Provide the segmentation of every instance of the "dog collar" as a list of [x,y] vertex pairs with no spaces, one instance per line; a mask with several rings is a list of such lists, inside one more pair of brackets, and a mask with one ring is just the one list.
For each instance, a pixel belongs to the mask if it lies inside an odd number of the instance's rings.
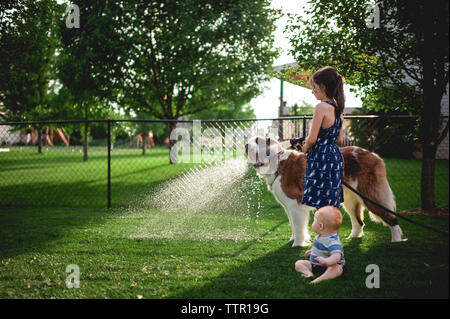
[[[282,150],[277,153],[277,158],[278,164],[276,172],[271,175],[274,175],[272,181],[270,182],[267,181],[268,186],[271,188],[276,178],[280,175],[279,168],[280,156],[284,154],[285,152],[285,150]],[[262,166],[264,166],[262,165],[260,166],[258,166],[258,168]]]

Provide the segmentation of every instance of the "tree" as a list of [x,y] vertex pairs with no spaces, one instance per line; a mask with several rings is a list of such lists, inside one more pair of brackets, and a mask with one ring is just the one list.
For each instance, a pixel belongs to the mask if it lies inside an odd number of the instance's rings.
[[313,115],[315,107],[311,104],[303,100],[301,105],[300,106],[296,103],[290,107],[290,116]]
[[[369,6],[365,0],[343,0],[336,3],[323,0],[312,0],[310,8],[306,10],[306,17],[293,17],[286,31],[291,34],[292,53],[302,68],[311,71],[327,65],[334,65],[349,83],[359,85],[362,90],[362,94],[367,96],[376,90],[395,88],[402,95],[415,97],[413,105],[404,111],[420,116],[421,124],[419,136],[423,154],[422,166],[421,197],[422,209],[432,211],[436,209],[434,199],[434,180],[435,158],[437,148],[448,132],[448,121],[443,131],[441,125],[440,103],[448,85],[449,50],[448,37],[448,0],[437,0],[432,3],[419,0],[387,0],[378,2],[376,6]],[[372,16],[376,17],[379,12],[379,26],[365,23]]]
[[[58,59],[58,76],[62,84],[70,93],[77,108],[73,112],[86,120],[108,112],[110,107],[109,102],[114,101],[117,93],[122,84],[124,68],[123,59],[131,44],[127,40],[123,33],[128,23],[123,13],[127,5],[127,1],[105,1],[77,0],[72,3],[79,8],[79,28],[67,26],[66,21],[71,12],[67,12],[67,18],[61,20],[59,30],[61,37],[62,47]],[[84,160],[88,160],[88,121],[84,128]]]
[[[269,77],[264,73],[271,66],[276,53],[273,49],[273,40],[274,22],[277,12],[269,8],[269,0],[241,1],[237,0],[221,1],[195,0],[177,1],[173,0],[144,2],[138,0],[130,7],[133,11],[129,14],[133,19],[128,35],[133,39],[133,50],[130,60],[127,84],[122,101],[135,111],[145,111],[160,119],[173,119],[207,110],[211,110],[242,105],[260,92],[260,83]],[[169,129],[174,125],[170,122]]]
[[[80,28],[68,29],[62,23],[61,30],[63,47],[60,59],[60,79],[78,101],[79,108],[84,110],[86,119],[90,112],[88,108],[92,100],[103,101],[117,99],[120,105],[137,114],[148,114],[157,119],[173,119],[205,110],[240,105],[260,92],[259,84],[268,77],[264,73],[271,65],[276,52],[272,49],[275,11],[268,8],[268,0],[237,1],[158,0],[152,1],[135,0],[129,1],[119,0],[99,1],[77,0],[73,3],[80,8]],[[175,124],[170,122],[169,129]]]
[[416,101],[422,99],[414,87],[404,87],[404,90],[411,90],[408,94],[394,86],[386,86],[379,89],[373,89],[364,99],[362,108],[353,112],[352,115],[359,114],[363,115],[372,114],[380,115],[380,118],[371,120],[365,119],[353,120],[351,126],[352,135],[356,138],[358,145],[362,147],[367,147],[382,156],[411,158],[415,152],[420,151],[420,122],[416,116],[408,117],[417,114],[421,111],[417,107]]
[[57,41],[55,37],[54,28],[57,13],[56,2],[51,0],[34,1],[26,0],[2,3],[0,7],[0,91],[0,99],[3,109],[0,116],[3,120],[15,121],[36,119],[37,113],[45,108],[47,94],[50,87],[50,82],[52,74],[52,63]]
[[220,106],[215,109],[209,110],[209,109],[201,111],[197,113],[190,115],[189,118],[199,120],[225,119],[246,119],[255,118],[254,110],[249,105],[243,106],[239,104],[228,106],[224,105],[220,107]]
[[[21,0],[19,1],[7,1],[0,4],[0,106],[0,118],[7,121],[29,121],[45,118],[48,113],[49,95],[54,88],[51,80],[55,78],[54,61],[58,40],[55,28],[61,8],[54,0],[33,1],[29,0]],[[39,133],[39,143],[38,151],[40,154],[42,147],[42,142],[40,138],[40,126],[36,126]]]

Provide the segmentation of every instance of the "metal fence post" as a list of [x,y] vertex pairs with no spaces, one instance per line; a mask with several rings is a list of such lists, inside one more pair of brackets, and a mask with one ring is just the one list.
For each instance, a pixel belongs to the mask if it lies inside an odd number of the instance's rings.
[[111,209],[111,120],[108,119],[107,124],[108,131],[107,134],[107,207]]
[[303,135],[301,136],[306,137],[306,119],[307,118],[303,117]]

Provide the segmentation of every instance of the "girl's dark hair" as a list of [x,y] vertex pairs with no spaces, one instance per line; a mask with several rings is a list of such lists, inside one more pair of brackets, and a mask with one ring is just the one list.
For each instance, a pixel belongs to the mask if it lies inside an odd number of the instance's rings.
[[345,99],[343,87],[344,82],[344,78],[338,73],[336,69],[330,66],[328,66],[320,69],[315,72],[311,79],[312,82],[325,88],[325,92],[327,96],[334,99],[337,105],[336,110],[336,117],[340,116],[343,113],[345,105]]

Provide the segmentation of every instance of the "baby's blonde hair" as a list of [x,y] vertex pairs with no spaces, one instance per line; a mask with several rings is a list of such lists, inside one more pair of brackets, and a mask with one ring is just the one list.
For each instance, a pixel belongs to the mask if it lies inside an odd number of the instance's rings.
[[342,224],[342,220],[343,218],[341,212],[336,207],[332,206],[325,206],[321,208],[316,212],[317,216],[326,227],[334,230],[338,230]]

